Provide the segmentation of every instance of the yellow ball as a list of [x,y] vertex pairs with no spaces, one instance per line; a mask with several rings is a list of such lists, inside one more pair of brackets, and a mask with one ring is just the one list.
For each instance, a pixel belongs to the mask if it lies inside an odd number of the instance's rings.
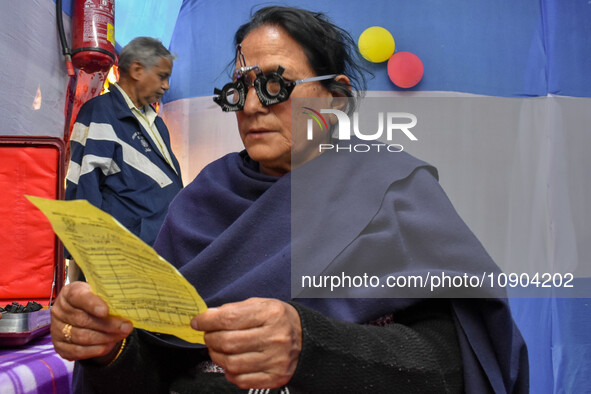
[[393,37],[388,30],[378,26],[374,26],[365,30],[360,36],[358,40],[358,45],[361,55],[367,60],[376,63],[387,61],[393,54],[395,49],[395,42]]

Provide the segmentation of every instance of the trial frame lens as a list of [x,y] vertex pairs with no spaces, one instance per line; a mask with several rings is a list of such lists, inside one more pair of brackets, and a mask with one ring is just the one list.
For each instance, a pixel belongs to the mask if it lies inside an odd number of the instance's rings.
[[[226,84],[221,90],[216,88],[214,90],[215,97],[213,99],[225,112],[243,110],[248,89],[253,86],[262,105],[266,107],[286,101],[295,87],[300,84],[334,78],[337,74],[319,76],[292,81],[286,81],[282,75],[285,69],[281,66],[278,66],[277,71],[266,74],[262,73],[258,65],[246,67],[241,67],[235,70],[233,74],[233,82]],[[248,74],[253,70],[255,74],[254,80]]]

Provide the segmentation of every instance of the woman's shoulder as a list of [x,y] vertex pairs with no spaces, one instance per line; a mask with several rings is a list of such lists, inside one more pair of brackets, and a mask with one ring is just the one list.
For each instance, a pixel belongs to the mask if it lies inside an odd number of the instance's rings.
[[364,184],[368,182],[372,183],[376,182],[388,184],[404,179],[417,172],[428,172],[433,179],[438,182],[438,172],[434,166],[404,151],[389,151],[388,150],[361,152],[342,150],[325,153],[298,169],[299,174],[297,176],[303,179],[309,179],[319,176],[323,178],[341,179],[350,183],[358,181]]
[[233,168],[239,165],[241,158],[239,152],[231,152],[211,162],[204,167],[196,176],[191,183],[192,184],[198,182],[204,178],[209,177],[216,177],[220,175],[229,172]]

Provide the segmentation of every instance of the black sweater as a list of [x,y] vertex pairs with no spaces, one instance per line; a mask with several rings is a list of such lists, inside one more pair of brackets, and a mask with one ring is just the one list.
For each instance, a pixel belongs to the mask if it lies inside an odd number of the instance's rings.
[[[392,315],[392,319],[380,319],[383,326],[354,324],[329,319],[314,311],[292,302],[300,315],[302,327],[302,349],[295,374],[285,388],[253,391],[261,394],[274,393],[292,394],[299,393],[450,393],[463,392],[462,362],[456,333],[448,302],[444,300],[431,300],[419,304],[411,309]],[[75,393],[247,393],[226,380],[223,373],[210,372],[204,365],[212,366],[205,349],[176,349],[154,345],[145,339],[141,332],[134,330],[127,340],[126,346],[120,357],[109,367],[97,366],[90,361],[76,362]]]

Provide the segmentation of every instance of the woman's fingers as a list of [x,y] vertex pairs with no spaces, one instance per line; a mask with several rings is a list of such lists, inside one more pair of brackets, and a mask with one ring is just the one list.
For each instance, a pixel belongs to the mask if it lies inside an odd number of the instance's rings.
[[107,304],[99,297],[92,292],[89,285],[84,282],[75,282],[64,287],[60,292],[51,310],[51,325],[50,330],[55,350],[62,357],[69,360],[79,360],[103,356],[110,353],[116,344],[131,333],[133,326],[128,320],[114,316],[110,316]]
[[279,300],[254,298],[242,302],[227,304],[195,317],[192,322],[193,327],[205,332],[205,341],[213,362],[225,369],[227,379],[242,388],[265,388],[280,387],[289,381],[295,371],[301,348],[301,325],[297,311],[290,305]]

